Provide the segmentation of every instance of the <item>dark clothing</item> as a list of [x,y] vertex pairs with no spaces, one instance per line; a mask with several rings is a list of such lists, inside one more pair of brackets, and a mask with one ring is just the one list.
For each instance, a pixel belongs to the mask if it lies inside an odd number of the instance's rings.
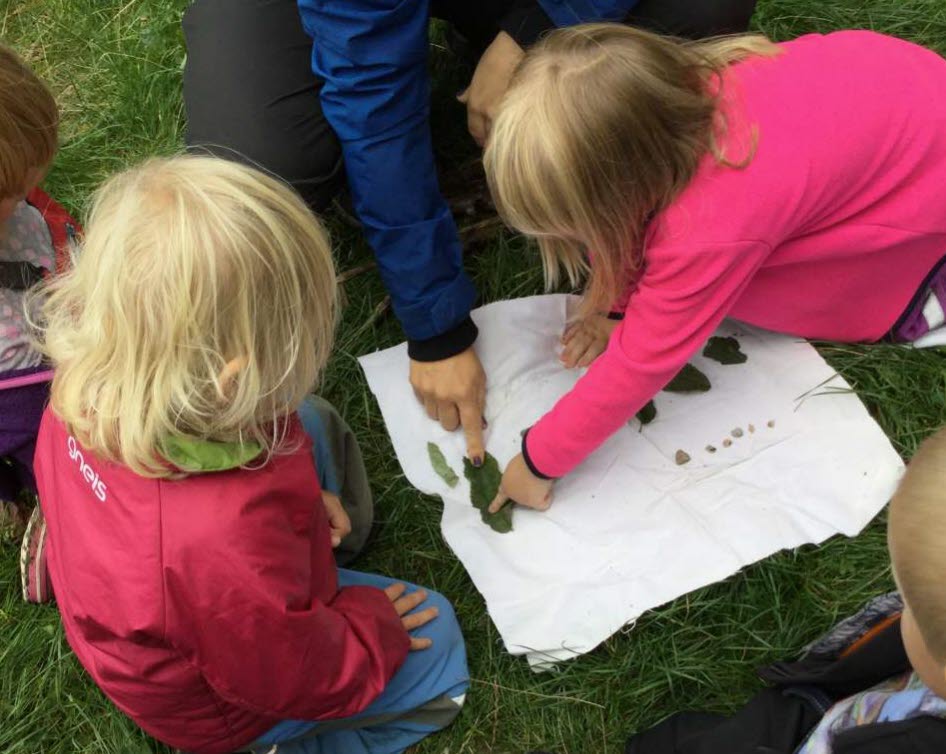
[[454,220],[437,184],[429,126],[428,15],[446,19],[479,51],[502,29],[528,47],[547,29],[588,21],[625,19],[641,26],[696,36],[745,29],[756,0],[714,0],[701,3],[695,11],[687,0],[488,0],[473,4],[447,0],[355,1],[328,3],[323,0],[196,0],[183,19],[188,55],[184,76],[184,93],[189,122],[188,143],[258,163],[293,184],[316,211],[326,207],[347,177],[356,208],[415,359],[433,361],[456,354],[473,344],[477,331],[469,317],[476,291],[463,270],[461,249]]
[[[33,470],[33,459],[39,425],[49,397],[49,382],[52,374],[47,364],[5,372],[0,371],[0,501],[16,501],[23,491],[36,493],[36,485]],[[78,224],[64,208],[39,189],[33,189],[26,201],[40,212],[48,230],[55,252],[55,272],[62,272],[68,267],[71,244],[79,229]]]
[[23,490],[35,493],[36,487],[33,471],[33,458],[39,425],[48,400],[49,388],[48,378],[32,384],[5,387],[3,383],[10,384],[15,380],[35,374],[41,376],[48,371],[48,367],[44,365],[38,367],[0,374],[0,501],[16,501]]
[[[634,736],[627,743],[626,754],[793,754],[835,702],[870,688],[887,679],[911,669],[901,638],[899,613],[893,620],[876,606],[891,604],[896,595],[888,595],[877,600],[815,645],[798,661],[777,663],[760,671],[760,677],[773,685],[761,691],[733,716],[681,712],[649,730]],[[925,716],[902,721],[865,724],[839,731],[832,741],[834,754],[937,754],[946,751],[946,720]],[[840,636],[845,640],[840,647],[835,640]]]

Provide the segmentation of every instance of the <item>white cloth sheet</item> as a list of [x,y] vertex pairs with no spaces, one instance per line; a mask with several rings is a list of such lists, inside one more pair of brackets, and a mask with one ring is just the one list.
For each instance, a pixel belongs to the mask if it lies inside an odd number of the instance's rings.
[[[462,433],[449,434],[429,420],[411,392],[404,344],[359,359],[379,404],[403,471],[415,488],[443,498],[442,532],[482,595],[509,652],[528,655],[533,667],[584,654],[645,612],[703,586],[716,582],[779,550],[822,541],[835,534],[856,535],[884,507],[902,472],[902,462],[860,401],[809,344],[727,320],[717,334],[736,336],[749,361],[725,367],[698,354],[691,361],[709,377],[713,389],[701,395],[656,395],[657,419],[644,428],[633,419],[555,488],[552,509],[544,513],[515,509],[511,534],[494,534],[471,504],[462,465],[465,448]],[[472,313],[481,331],[476,347],[488,376],[487,447],[503,467],[519,451],[521,430],[530,426],[579,380],[580,372],[563,368],[558,361],[558,339],[566,323],[571,296],[551,295],[494,303]],[[436,442],[462,481],[452,490],[434,472],[427,453],[427,441]],[[693,460],[681,467],[674,462],[677,449],[686,451]],[[737,426],[744,433],[737,439],[730,434]]]

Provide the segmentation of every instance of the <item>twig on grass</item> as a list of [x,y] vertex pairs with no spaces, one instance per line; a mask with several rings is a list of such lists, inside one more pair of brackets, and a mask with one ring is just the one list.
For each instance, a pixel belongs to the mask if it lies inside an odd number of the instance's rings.
[[376,262],[372,260],[372,261],[362,264],[339,273],[336,278],[336,282],[340,285],[376,267]]
[[390,307],[391,303],[391,298],[388,294],[375,306],[371,313],[357,330],[353,338],[355,338],[366,330],[370,329],[380,319],[386,314]]
[[497,216],[493,216],[467,225],[459,229],[459,236],[462,243],[466,246],[479,243],[488,240],[496,232],[504,227],[502,220]]

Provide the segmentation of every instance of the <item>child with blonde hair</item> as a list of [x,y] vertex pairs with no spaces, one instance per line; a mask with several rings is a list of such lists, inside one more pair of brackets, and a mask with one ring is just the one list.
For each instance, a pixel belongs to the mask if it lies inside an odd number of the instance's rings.
[[151,161],[110,179],[97,194],[75,268],[48,286],[42,343],[56,370],[38,441],[36,466],[51,581],[70,645],[87,671],[114,703],[153,737],[191,752],[397,752],[452,721],[468,684],[463,638],[445,598],[385,578],[338,569],[332,550],[368,534],[371,503],[359,454],[337,414],[306,400],[331,352],[336,314],[336,282],[327,236],[301,200],[285,185],[250,168],[209,157],[191,156]]
[[591,367],[566,396],[527,432],[520,454],[507,466],[497,507],[505,497],[541,510],[551,504],[552,480],[569,473],[667,384],[727,316],[795,336],[846,341],[929,341],[943,324],[946,290],[946,62],[934,52],[900,40],[865,31],[812,35],[779,45],[755,35],[686,43],[618,25],[599,24],[556,31],[525,55],[500,109],[483,159],[499,211],[514,228],[537,238],[550,285],[564,272],[574,284],[587,273],[581,322],[564,333],[564,363]]
[[57,152],[59,114],[56,102],[48,88],[11,49],[0,44],[0,535],[19,535],[29,515],[29,493],[36,493],[32,465],[36,436],[48,393],[50,373],[41,353],[33,346],[25,303],[28,291],[68,258],[69,238],[77,227],[67,212],[37,187]]
[[946,540],[946,430],[941,430],[923,444],[911,462],[890,506],[888,536],[893,572],[900,591],[879,597],[806,648],[801,658],[778,663],[760,671],[760,676],[770,684],[731,717],[702,713],[681,713],[630,739],[625,754],[857,754],[938,754],[946,750],[946,578],[946,557],[942,543]]

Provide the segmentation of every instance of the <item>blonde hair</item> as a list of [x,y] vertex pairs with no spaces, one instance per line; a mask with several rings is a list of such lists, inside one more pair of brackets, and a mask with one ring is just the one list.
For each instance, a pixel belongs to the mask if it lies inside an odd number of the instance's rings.
[[888,525],[892,565],[905,600],[910,607],[927,648],[939,662],[946,663],[946,427],[923,443],[913,458],[891,502]]
[[[176,436],[232,442],[258,442],[269,455],[279,449],[286,423],[280,419],[296,409],[314,385],[331,352],[336,318],[336,282],[329,242],[324,230],[299,197],[280,181],[241,165],[202,155],[153,160],[113,177],[97,192],[75,268],[45,288],[43,348],[56,367],[50,404],[81,445],[146,477],[174,476],[160,455],[163,440]],[[236,359],[241,365],[235,373],[224,374],[225,365]]]
[[608,310],[642,264],[642,245],[648,219],[671,203],[692,178],[702,157],[711,151],[720,162],[736,167],[749,163],[751,153],[740,162],[731,162],[718,142],[727,126],[717,107],[725,67],[750,55],[775,55],[779,49],[764,37],[753,34],[693,42],[664,37],[620,24],[591,24],[557,30],[529,51],[517,69],[493,125],[484,159],[488,181],[501,216],[513,227],[538,239],[548,287],[556,286],[563,270],[574,287],[588,274],[583,311]]
[[14,196],[28,188],[25,184],[30,170],[43,168],[50,163],[57,150],[59,111],[53,95],[45,85],[8,46],[0,45],[0,199]]

